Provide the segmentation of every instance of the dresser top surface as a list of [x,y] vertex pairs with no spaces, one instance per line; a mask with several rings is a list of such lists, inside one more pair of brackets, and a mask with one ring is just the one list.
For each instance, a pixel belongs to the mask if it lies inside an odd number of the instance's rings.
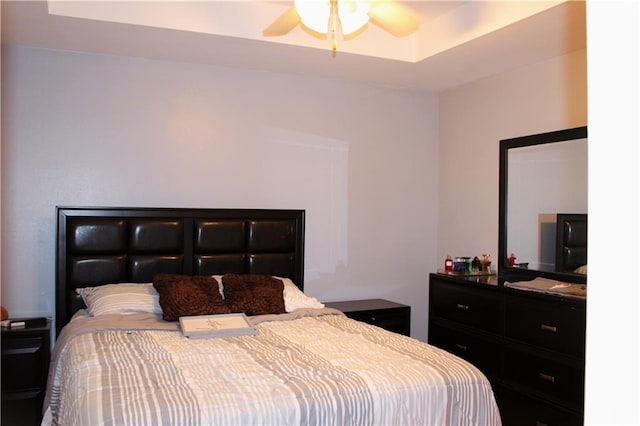
[[536,291],[530,288],[515,288],[504,284],[508,279],[504,277],[496,275],[486,276],[473,276],[455,275],[435,273],[431,273],[429,278],[436,278],[443,281],[468,287],[480,288],[484,288],[488,290],[500,291],[508,294],[523,295],[549,300],[554,300],[562,302],[569,302],[579,304],[584,304],[586,300],[586,284],[584,289],[585,297],[575,297],[566,294],[541,291]]

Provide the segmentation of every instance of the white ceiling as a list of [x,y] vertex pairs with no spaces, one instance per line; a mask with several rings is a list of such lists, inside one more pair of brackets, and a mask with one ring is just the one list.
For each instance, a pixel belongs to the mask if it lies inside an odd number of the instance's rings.
[[399,1],[420,20],[418,33],[398,39],[371,23],[358,36],[340,43],[336,57],[332,57],[329,41],[316,39],[299,27],[282,37],[262,37],[262,31],[292,5],[293,1],[89,1],[3,1],[2,6],[2,43],[57,49],[191,62],[301,74],[319,77],[352,79],[385,86],[437,92],[465,83],[586,47],[586,22],[584,1]]

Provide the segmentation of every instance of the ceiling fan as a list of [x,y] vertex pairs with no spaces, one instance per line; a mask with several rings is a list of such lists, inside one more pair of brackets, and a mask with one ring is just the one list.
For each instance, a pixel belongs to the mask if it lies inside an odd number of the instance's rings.
[[263,35],[267,37],[286,35],[298,25],[318,36],[330,35],[334,52],[337,47],[337,40],[343,36],[347,36],[361,30],[369,21],[397,37],[403,37],[418,31],[419,21],[410,10],[400,3],[390,0],[294,0],[294,5],[289,8],[263,31]]

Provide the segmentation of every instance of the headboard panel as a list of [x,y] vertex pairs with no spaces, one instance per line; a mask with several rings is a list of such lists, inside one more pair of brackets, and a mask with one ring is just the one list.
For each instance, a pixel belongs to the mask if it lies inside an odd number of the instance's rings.
[[290,278],[303,290],[305,210],[148,208],[113,208],[57,207],[56,294],[56,326],[59,331],[77,310],[84,307],[82,300],[75,292],[76,288],[122,282],[150,282],[156,273],[171,273],[191,275],[211,275],[231,272],[268,274]]
[[587,214],[558,214],[556,226],[556,270],[560,272],[574,272],[577,268],[587,264]]

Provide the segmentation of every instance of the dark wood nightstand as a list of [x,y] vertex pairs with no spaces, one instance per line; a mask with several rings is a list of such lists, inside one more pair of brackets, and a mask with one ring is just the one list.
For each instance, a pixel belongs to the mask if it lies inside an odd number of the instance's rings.
[[410,325],[411,307],[407,305],[402,304],[382,299],[367,299],[365,300],[359,300],[328,302],[324,303],[326,307],[333,308],[341,311],[350,318],[371,324],[393,332],[409,336],[410,334]]
[[39,425],[41,421],[43,401],[46,387],[50,358],[50,320],[46,325],[37,327],[19,328],[1,328],[1,372],[2,406],[1,421],[3,425]]

